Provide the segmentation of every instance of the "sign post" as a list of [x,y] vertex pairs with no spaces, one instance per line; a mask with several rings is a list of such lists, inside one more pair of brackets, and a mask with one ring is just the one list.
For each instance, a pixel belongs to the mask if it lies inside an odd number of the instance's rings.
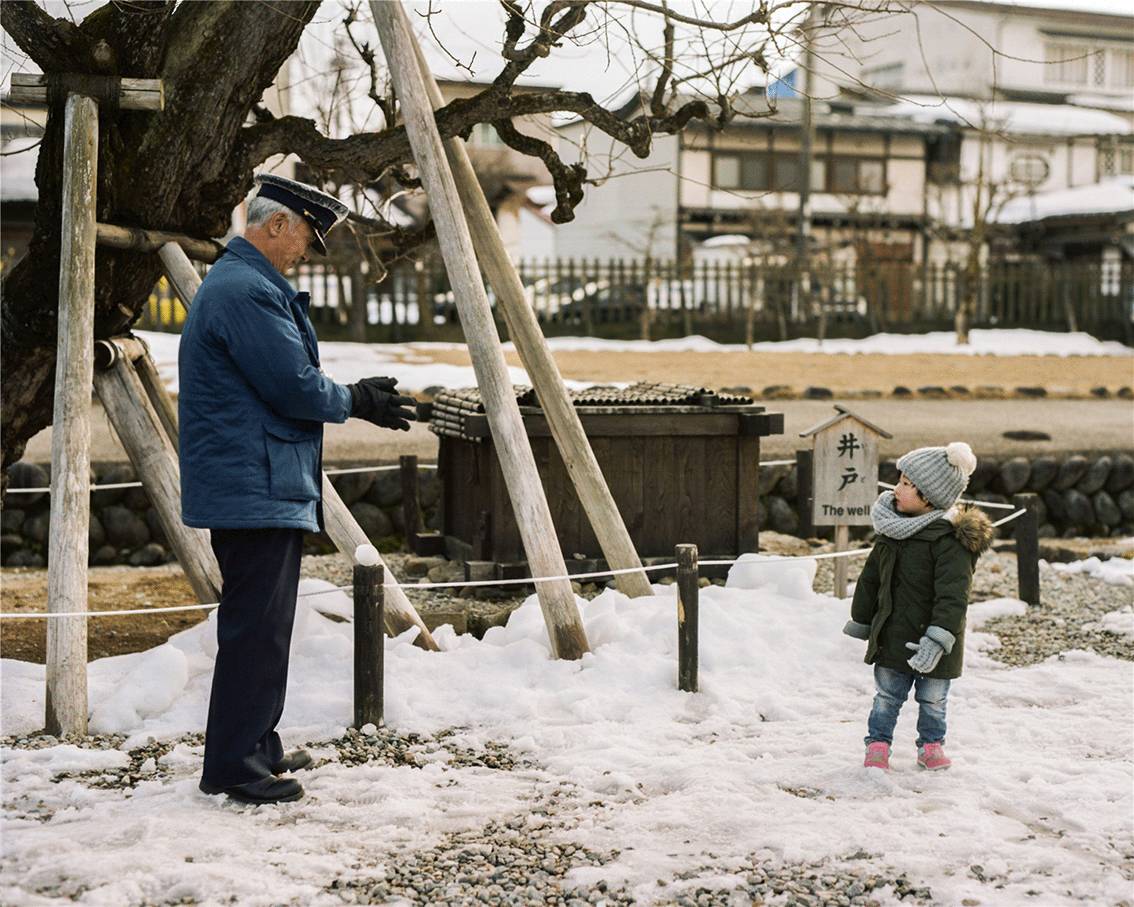
[[[812,521],[814,526],[833,526],[835,530],[835,552],[849,550],[849,526],[871,524],[870,510],[878,494],[878,442],[880,438],[892,438],[891,434],[840,405],[835,405],[836,414],[800,434],[812,438]],[[846,558],[835,558],[834,594],[841,598],[846,596],[847,571]]]

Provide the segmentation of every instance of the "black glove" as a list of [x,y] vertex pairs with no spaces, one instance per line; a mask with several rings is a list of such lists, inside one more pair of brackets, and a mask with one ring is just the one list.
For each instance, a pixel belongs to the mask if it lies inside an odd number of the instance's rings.
[[383,377],[371,377],[347,386],[352,398],[351,416],[363,419],[381,427],[406,431],[410,429],[409,421],[416,421],[415,398],[397,394],[395,390],[398,379]]

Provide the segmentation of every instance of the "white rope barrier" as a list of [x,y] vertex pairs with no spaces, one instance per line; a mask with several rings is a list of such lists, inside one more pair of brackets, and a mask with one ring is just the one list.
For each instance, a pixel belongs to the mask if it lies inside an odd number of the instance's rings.
[[[382,466],[330,469],[323,471],[327,475],[337,475],[400,470],[400,465],[384,465]],[[93,485],[89,488],[92,492],[104,490],[140,487],[144,484],[140,480],[135,482],[115,483]],[[5,494],[50,493],[51,487],[31,487],[29,488],[9,488]],[[436,464],[418,464],[418,470],[434,470],[438,468]]]
[[[979,506],[984,508],[1010,510],[1014,509],[1015,505],[1009,504],[1003,504],[967,499],[958,499],[957,503]],[[897,486],[892,484],[879,481],[877,484],[882,487],[892,490]],[[993,525],[1000,525],[998,523]]]
[[758,465],[762,467],[767,467],[789,465],[796,465],[796,460],[792,459],[784,459],[782,460],[759,461]]

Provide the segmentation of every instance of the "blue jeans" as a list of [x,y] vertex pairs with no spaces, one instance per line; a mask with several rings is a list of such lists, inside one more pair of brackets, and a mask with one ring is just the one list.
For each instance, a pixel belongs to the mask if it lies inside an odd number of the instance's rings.
[[864,743],[881,742],[892,744],[894,730],[900,711],[908,696],[911,687],[915,687],[915,700],[919,703],[917,747],[927,743],[944,743],[946,731],[946,707],[950,681],[946,679],[932,679],[919,674],[903,672],[875,665],[874,674],[877,691],[868,720],[868,734]]

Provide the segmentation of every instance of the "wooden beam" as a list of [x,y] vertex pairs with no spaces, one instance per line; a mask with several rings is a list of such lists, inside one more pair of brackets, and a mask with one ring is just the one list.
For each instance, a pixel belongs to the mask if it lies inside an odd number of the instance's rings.
[[[124,77],[117,79],[117,105],[122,109],[160,111],[164,108],[164,92],[162,80]],[[49,100],[48,78],[45,74],[15,73],[11,76],[11,85],[7,100],[15,104],[47,104]],[[83,74],[61,74],[57,77],[62,79],[72,93],[88,97],[98,102],[108,102],[113,100],[112,79],[95,77]]]
[[198,239],[180,234],[133,227],[124,227],[100,222],[97,226],[97,237],[99,245],[131,251],[146,252],[158,251],[168,243],[175,243],[181,247],[190,258],[208,263],[215,262],[225,250],[224,246],[216,241]]
[[[531,569],[536,576],[565,576],[566,569],[530,445],[522,423],[485,290],[478,271],[473,246],[454,179],[447,163],[421,71],[398,4],[373,0],[370,5],[397,94],[415,162],[427,195],[475,372]],[[563,578],[535,584],[555,657],[580,658],[589,648],[569,580]]]
[[[88,97],[72,96],[67,100],[65,118],[57,355],[54,394],[48,576],[48,610],[55,613],[86,612],[90,508],[90,389],[93,376],[93,346],[95,291],[95,244],[98,126],[98,105]],[[87,730],[87,617],[48,619],[46,633],[46,731],[54,735],[84,735]]]
[[132,363],[148,399],[159,419],[163,429],[176,452],[179,440],[177,410],[176,405],[166,389],[146,344],[140,337],[123,336],[95,342],[95,365],[97,369],[108,369],[122,359]]
[[[477,257],[500,302],[510,336],[533,385],[567,471],[608,564],[613,569],[641,568],[642,564],[563,382],[561,375],[502,240],[497,225],[462,140],[453,137],[443,143],[466,216]],[[394,4],[405,31],[409,35],[434,110],[444,105],[442,95],[409,24],[402,4]],[[631,597],[653,595],[645,571],[615,576],[618,590]]]
[[220,570],[213,552],[208,531],[185,526],[181,518],[180,475],[175,451],[133,365],[127,357],[119,357],[110,368],[94,373],[94,384],[100,400],[156,511],[165,534],[198,600],[203,603],[219,601],[222,583]]
[[[324,473],[322,480],[323,512],[326,531],[338,550],[353,563],[358,545],[371,545],[370,541]],[[385,628],[392,637],[412,627],[417,627],[420,632],[414,643],[427,651],[439,651],[439,647],[400,585],[386,586],[384,601]],[[168,242],[160,248],[159,254],[167,277],[188,310],[201,282],[183,247],[175,242]],[[394,575],[379,557],[379,562],[391,580]]]

